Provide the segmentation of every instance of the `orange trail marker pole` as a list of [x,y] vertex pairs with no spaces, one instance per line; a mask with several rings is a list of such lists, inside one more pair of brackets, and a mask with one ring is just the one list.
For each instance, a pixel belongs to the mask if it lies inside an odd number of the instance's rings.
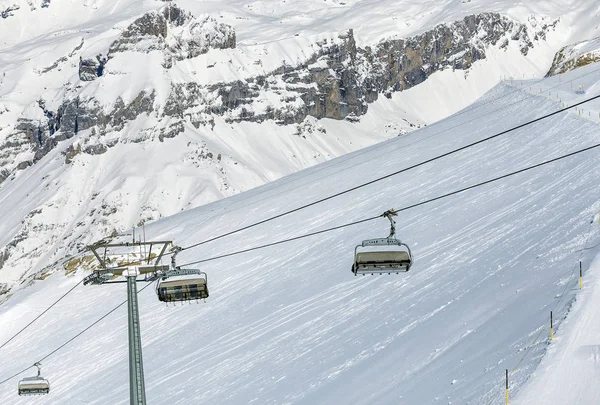
[[580,270],[579,285],[580,289],[582,289],[582,263],[580,260],[579,264],[580,269],[578,270]]
[[551,310],[550,317],[550,340],[553,340],[553,314]]

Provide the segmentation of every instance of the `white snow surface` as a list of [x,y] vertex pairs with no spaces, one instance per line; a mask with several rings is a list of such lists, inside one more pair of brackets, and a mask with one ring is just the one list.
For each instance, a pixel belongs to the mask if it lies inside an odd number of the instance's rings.
[[[468,72],[444,70],[416,87],[374,102],[359,122],[306,119],[313,130],[307,139],[294,135],[296,127],[267,123],[228,123],[217,117],[214,130],[188,125],[180,136],[159,143],[154,133],[156,117],[143,115],[119,132],[106,135],[120,143],[99,157],[83,154],[66,166],[62,153],[70,145],[87,145],[90,134],[83,131],[61,144],[39,162],[0,185],[0,246],[24,237],[0,272],[0,282],[14,287],[0,307],[0,344],[86,275],[83,270],[66,278],[61,270],[42,281],[30,278],[72,250],[74,240],[92,242],[111,229],[126,230],[139,221],[170,217],[147,226],[148,238],[170,238],[185,246],[331,194],[600,93],[598,64],[540,81],[560,46],[598,36],[598,1],[462,1],[410,2],[406,0],[200,1],[183,0],[177,3],[198,17],[206,14],[235,27],[238,48],[213,51],[178,63],[165,74],[159,53],[116,55],[102,78],[82,85],[77,76],[78,59],[102,53],[133,20],[166,4],[158,1],[52,0],[46,8],[41,0],[0,0],[0,11],[17,4],[14,16],[0,20],[0,139],[10,133],[17,117],[42,118],[37,102],[42,98],[54,109],[67,97],[92,95],[108,110],[119,95],[127,102],[143,90],[156,90],[158,107],[174,83],[194,81],[204,85],[266,74],[283,62],[294,65],[312,55],[316,42],[337,40],[339,32],[352,27],[361,46],[386,38],[407,36],[481,11],[497,11],[532,26],[544,18],[561,18],[558,26],[525,57],[512,45],[505,52],[492,47]],[[151,287],[140,294],[148,399],[151,404],[225,403],[230,404],[394,404],[485,403],[502,401],[503,369],[513,367],[531,346],[511,383],[517,392],[538,364],[547,347],[545,340],[529,346],[558,302],[557,319],[564,317],[576,293],[572,270],[580,256],[587,267],[597,248],[578,251],[599,242],[600,234],[588,221],[600,209],[598,151],[593,152],[401,214],[399,236],[413,247],[417,263],[407,275],[355,278],[349,273],[354,245],[363,239],[388,235],[384,220],[201,265],[209,274],[210,297],[206,304],[166,307],[158,303]],[[286,238],[397,208],[598,142],[600,103],[595,102],[438,162],[179,256],[183,263]],[[121,309],[43,363],[43,374],[52,381],[52,394],[35,399],[40,404],[128,404],[126,310]],[[46,355],[125,298],[123,286],[81,287],[3,350],[0,381]],[[0,386],[0,404],[26,404],[32,399],[16,397],[16,379]],[[492,89],[478,104],[432,126],[397,138],[398,132],[444,119]],[[195,209],[190,209],[259,186],[250,191]],[[262,104],[278,103],[265,93]],[[151,134],[139,144],[138,136]]]
[[[120,132],[109,132],[104,136],[94,136],[90,129],[60,143],[44,160],[17,172],[0,186],[0,211],[5,213],[0,224],[0,246],[20,240],[0,274],[0,282],[12,287],[72,251],[74,243],[92,243],[114,230],[124,231],[144,220],[153,220],[239,193],[302,169],[391,138],[425,124],[433,123],[466,107],[499,82],[510,77],[522,79],[541,78],[547,71],[557,49],[582,37],[597,36],[597,2],[444,2],[369,1],[319,2],[182,1],[177,3],[200,19],[208,15],[233,26],[237,35],[237,49],[212,50],[198,57],[177,62],[169,71],[162,68],[160,52],[140,53],[120,52],[106,64],[105,75],[91,82],[80,82],[77,72],[80,57],[88,58],[107,51],[108,47],[130,23],[148,11],[166,6],[159,1],[52,0],[46,8],[41,0],[0,0],[1,8],[17,4],[20,8],[0,22],[0,141],[11,135],[19,117],[42,120],[41,99],[54,112],[65,99],[93,97],[108,112],[119,97],[126,103],[143,91],[156,93],[154,111],[126,124]],[[297,135],[297,125],[281,126],[269,121],[259,124],[247,122],[231,123],[215,116],[215,127],[187,125],[176,139],[159,142],[157,128],[168,126],[171,119],[158,116],[173,83],[195,82],[204,85],[239,80],[270,72],[284,63],[294,66],[314,54],[318,43],[339,41],[338,33],[353,27],[361,45],[374,43],[383,38],[412,35],[439,23],[449,22],[480,11],[498,11],[531,26],[560,17],[559,23],[524,56],[513,42],[502,51],[499,44],[486,49],[486,59],[476,62],[468,71],[447,69],[431,75],[424,83],[369,105],[368,113],[356,123],[308,118],[300,125],[313,129],[305,138]],[[117,144],[102,156],[78,155],[72,164],[65,166],[63,153],[71,146],[84,148],[96,144]],[[268,107],[283,105],[286,94],[263,93],[254,105],[254,112],[260,113]],[[32,150],[20,151],[19,161],[34,159]],[[16,159],[7,168],[13,170],[18,163]]]
[[[140,115],[121,130],[96,137],[90,129],[62,142],[41,162],[15,173],[0,186],[0,211],[5,213],[0,224],[0,246],[19,241],[0,274],[0,282],[11,287],[71,252],[74,243],[91,243],[114,230],[124,231],[144,220],[153,220],[239,193],[296,171],[382,141],[446,117],[466,107],[499,82],[510,77],[522,79],[540,78],[547,72],[556,51],[567,44],[598,36],[598,1],[453,1],[419,2],[388,0],[217,1],[177,1],[178,5],[192,13],[199,21],[210,17],[234,27],[238,44],[235,49],[214,49],[195,58],[177,61],[171,69],[163,68],[161,52],[119,52],[106,64],[104,76],[86,83],[78,78],[79,59],[105,55],[111,43],[139,16],[165,6],[165,1],[104,0],[0,0],[0,12],[8,15],[0,21],[0,142],[13,133],[19,118],[44,121],[40,100],[53,112],[66,100],[93,98],[108,113],[119,98],[126,104],[143,92],[156,94],[152,113]],[[495,11],[526,24],[529,30],[559,18],[557,25],[542,38],[533,39],[534,46],[525,57],[514,42],[502,50],[499,43],[486,50],[486,59],[476,62],[468,71],[447,69],[431,75],[424,83],[370,105],[368,113],[357,124],[308,118],[301,124],[313,129],[308,137],[296,136],[297,125],[281,126],[269,121],[262,123],[229,123],[215,116],[215,127],[187,125],[177,138],[163,143],[157,139],[159,130],[169,125],[171,119],[159,115],[173,84],[194,82],[203,86],[267,75],[284,64],[294,66],[310,58],[319,48],[319,43],[340,41],[339,33],[353,28],[359,46],[372,45],[383,39],[411,36],[446,22],[484,11]],[[117,144],[102,156],[78,155],[72,164],[65,166],[62,153],[69,147]],[[250,111],[259,114],[269,107],[285,106],[286,92],[262,92]],[[10,171],[35,156],[26,145],[5,167]]]
[[593,261],[585,279],[585,288],[578,294],[577,299],[563,325],[550,346],[547,354],[522,391],[512,403],[516,405],[545,405],[550,403],[575,404],[596,404],[600,402],[600,387],[597,383],[600,373],[600,313],[597,309],[600,305],[600,254]]
[[553,62],[552,73],[559,71],[563,71],[570,70],[577,66],[587,63],[596,62],[600,59],[600,37],[588,40],[579,42],[575,44],[562,48],[557,55],[560,59]]
[[[466,15],[489,11],[501,13],[525,23],[532,14],[562,19],[568,28],[566,41],[572,43],[590,38],[599,32],[598,19],[600,7],[596,1],[564,0],[545,1],[527,0],[472,1],[468,0],[415,1],[405,0],[231,0],[216,1],[179,0],[178,4],[198,15],[207,14],[218,16],[220,21],[234,26],[241,44],[265,44],[278,41],[284,38],[304,37],[354,28],[359,38],[359,44],[371,44],[385,38],[409,36],[426,30],[437,24],[451,22],[462,18]],[[164,2],[149,0],[140,1],[128,0],[113,1],[105,0],[50,0],[48,8],[41,8],[42,0],[0,0],[0,10],[16,5],[21,8],[13,13],[16,18],[7,19],[5,23],[12,35],[1,38],[3,44],[10,45],[47,33],[49,27],[54,28],[54,34],[75,33],[83,28],[90,31],[102,30],[114,27],[115,31],[124,28],[121,21],[125,17],[131,18],[162,6]]]
[[[209,277],[210,299],[200,305],[166,306],[159,303],[151,287],[139,294],[148,402],[156,405],[196,403],[259,404],[482,404],[503,401],[504,368],[513,368],[528,350],[511,382],[517,390],[534,370],[548,346],[544,339],[531,346],[532,338],[546,325],[549,311],[554,308],[557,321],[563,319],[578,289],[574,269],[581,258],[586,269],[598,250],[600,227],[589,222],[599,210],[600,154],[596,150],[402,213],[398,218],[398,236],[412,247],[416,261],[410,272],[399,276],[354,277],[350,271],[354,246],[364,239],[388,235],[388,222],[384,219],[200,265]],[[145,229],[148,239],[173,239],[178,245],[187,246],[365,182],[558,109],[558,103],[522,90],[515,83],[496,86],[476,106],[431,126],[304,170],[244,193],[149,224]],[[181,253],[179,264],[272,242],[376,215],[387,209],[402,207],[597,143],[600,125],[573,113],[563,113],[457,154],[227,238]],[[52,393],[35,399],[38,404],[128,404],[127,313],[123,307],[43,362],[43,375],[51,380]],[[34,363],[126,298],[123,284],[79,287],[4,350],[0,380]],[[59,272],[18,290],[0,307],[1,343],[87,274],[81,271],[67,278]],[[16,397],[16,379],[0,386],[0,403],[25,404],[31,399]],[[130,179],[131,195],[117,197],[132,201],[144,192]],[[587,94],[570,93],[569,104],[600,92],[596,87]],[[108,173],[119,184],[130,174]],[[600,82],[600,73],[588,70],[590,82]],[[52,155],[42,161],[52,166]]]

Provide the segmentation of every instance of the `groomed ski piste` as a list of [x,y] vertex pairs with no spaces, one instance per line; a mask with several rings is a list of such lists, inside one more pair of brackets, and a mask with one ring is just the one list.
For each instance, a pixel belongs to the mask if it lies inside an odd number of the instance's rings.
[[537,370],[533,373],[531,382],[527,385],[514,403],[518,405],[538,405],[552,403],[579,404],[594,404],[600,402],[600,387],[596,383],[599,377],[600,349],[599,340],[600,332],[598,328],[600,315],[598,308],[600,304],[600,255],[594,259],[590,268],[585,287],[578,295],[575,303],[561,330],[560,335],[553,342]]
[[[511,394],[517,396],[550,347],[549,360],[571,336],[561,328],[577,294],[579,259],[586,274],[600,243],[600,227],[591,220],[600,209],[598,154],[597,149],[399,213],[397,235],[412,248],[416,263],[406,275],[356,277],[350,272],[354,246],[364,239],[388,236],[389,225],[384,218],[316,236],[204,263],[197,267],[208,273],[210,299],[197,305],[166,306],[158,301],[151,285],[139,293],[147,400],[156,405],[195,403],[236,404],[495,404],[504,402],[504,371],[518,366],[511,375]],[[559,109],[559,103],[508,84],[499,84],[468,110],[421,130],[307,169],[250,191],[149,224],[146,228],[146,239],[170,239],[184,247],[342,191],[489,136]],[[573,112],[564,112],[442,159],[253,228],[183,252],[178,258],[181,265],[378,215],[391,208],[400,209],[600,142],[600,125]],[[2,350],[2,380],[41,359],[44,378],[51,380],[50,394],[35,399],[36,404],[128,404],[127,307],[121,307],[71,343],[51,353],[127,298],[124,285],[80,286]],[[61,271],[16,292],[0,309],[0,343],[6,340],[89,273],[80,271],[67,277]],[[565,93],[564,100],[569,105],[600,94],[598,65],[565,74],[562,80],[587,74],[586,94]],[[17,379],[36,374],[33,368],[0,386],[0,404],[28,404],[33,400],[17,396]],[[556,342],[549,343],[545,334],[551,309],[555,315]],[[583,107],[598,114],[599,102]]]

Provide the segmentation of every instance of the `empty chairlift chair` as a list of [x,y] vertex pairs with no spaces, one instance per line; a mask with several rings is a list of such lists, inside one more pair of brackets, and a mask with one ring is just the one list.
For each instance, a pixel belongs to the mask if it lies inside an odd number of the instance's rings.
[[[385,274],[400,273],[409,271],[413,262],[412,254],[408,245],[396,239],[395,234],[395,222],[392,216],[397,216],[396,212],[391,210],[386,212],[382,215],[390,220],[391,226],[390,235],[386,238],[364,240],[361,244],[356,246],[355,251],[355,259],[352,267],[352,271],[355,275],[376,274]],[[366,248],[374,246],[397,246],[397,249],[391,250],[363,251],[359,252],[359,248]]]
[[[157,293],[159,301],[167,302],[190,301],[208,298],[209,294],[207,286],[207,274],[195,269],[177,269],[169,271],[161,278],[157,286]],[[178,276],[186,276],[184,279]]]
[[50,389],[49,381],[41,377],[40,363],[33,364],[38,368],[38,372],[37,376],[32,377],[28,377],[21,380],[18,385],[18,394],[23,396],[26,395],[41,395],[48,394]]

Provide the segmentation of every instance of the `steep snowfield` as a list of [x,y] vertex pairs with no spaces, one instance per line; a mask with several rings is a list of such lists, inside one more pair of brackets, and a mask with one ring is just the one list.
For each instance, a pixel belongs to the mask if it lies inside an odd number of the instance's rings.
[[[597,19],[600,7],[595,1],[566,0],[542,2],[531,0],[509,1],[457,1],[451,0],[415,2],[407,0],[303,0],[299,1],[279,0],[242,0],[208,1],[180,0],[176,3],[197,14],[205,13],[218,16],[223,22],[233,25],[238,33],[240,42],[245,45],[278,41],[284,38],[303,37],[354,28],[362,43],[373,43],[385,38],[396,36],[403,37],[423,31],[439,23],[451,22],[469,14],[489,11],[503,13],[524,23],[531,14],[563,19],[569,30],[570,42],[588,39],[599,29]],[[2,43],[9,45],[33,38],[54,28],[55,33],[59,34],[82,29],[102,31],[127,17],[131,17],[156,8],[162,3],[148,0],[140,2],[129,0],[116,2],[105,0],[50,0],[47,9],[40,6],[47,0],[0,0],[0,11],[15,5],[21,7],[12,13],[17,18],[7,21],[13,35],[2,38]],[[89,21],[99,20],[97,16],[102,16],[101,24],[86,26]]]
[[[0,188],[0,211],[4,213],[0,226],[0,246],[7,245],[15,235],[26,238],[12,251],[13,264],[0,270],[0,282],[14,283],[19,281],[25,272],[35,273],[74,248],[73,236],[84,235],[88,243],[100,239],[117,227],[122,232],[142,219],[153,220],[220,199],[263,184],[315,164],[369,145],[376,139],[382,141],[396,136],[398,130],[409,126],[403,119],[402,106],[387,100],[374,105],[369,117],[365,117],[358,125],[330,120],[324,122],[308,119],[315,130],[314,135],[299,136],[294,134],[294,126],[279,126],[273,122],[228,124],[222,120],[215,120],[216,137],[207,131],[196,131],[190,124],[185,134],[160,142],[156,139],[141,143],[129,142],[97,156],[83,154],[66,166],[64,153],[69,144],[78,144],[78,139],[57,148],[36,165],[21,173],[15,181],[6,181]],[[138,132],[133,124],[128,134],[135,136]],[[37,251],[29,258],[22,256]],[[216,163],[219,170],[211,170]]]
[[576,404],[594,404],[600,402],[600,390],[597,383],[599,377],[600,347],[598,343],[600,316],[597,309],[600,304],[600,257],[596,256],[592,264],[588,276],[585,281],[585,290],[580,293],[560,333],[550,347],[547,355],[542,361],[536,372],[532,374],[532,380],[525,387],[513,403],[517,405],[525,404],[532,405],[553,403]]
[[[180,1],[176,3],[200,19],[212,17],[236,30],[236,48],[214,49],[191,59],[177,60],[171,68],[164,67],[160,51],[114,53],[103,76],[91,81],[80,80],[80,60],[102,56],[133,22],[147,12],[162,8],[169,2],[121,0],[0,0],[0,146],[0,179],[8,178],[0,186],[0,212],[7,213],[0,223],[0,254],[5,265],[0,271],[0,293],[27,280],[63,256],[114,231],[123,231],[143,220],[154,220],[244,191],[302,169],[391,138],[439,120],[467,106],[504,78],[541,78],[547,71],[556,51],[564,45],[599,35],[597,1],[453,1],[418,2],[382,0],[224,1]],[[449,68],[432,74],[422,83],[406,91],[393,93],[389,101],[381,94],[357,124],[309,117],[302,124],[278,125],[272,119],[264,122],[228,122],[225,116],[214,116],[213,126],[191,121],[190,116],[204,114],[191,108],[181,111],[182,132],[174,139],[163,141],[163,131],[177,119],[162,114],[172,85],[192,83],[201,87],[237,81],[242,83],[285,66],[294,67],[309,59],[323,43],[340,43],[340,33],[353,28],[359,46],[373,46],[383,39],[404,38],[479,12],[498,12],[526,25],[533,47],[524,55],[516,42],[503,47],[500,41],[485,51],[487,58],[476,62],[467,70]],[[64,103],[93,98],[106,114],[120,101],[128,103],[144,91],[155,95],[151,111],[140,113],[118,130],[112,126],[96,131],[96,127],[57,136],[70,139],[55,141],[34,131],[49,128],[47,113],[56,116]],[[290,93],[282,89],[280,94],[265,91],[259,95],[250,112],[260,114],[270,107],[285,106]],[[86,150],[100,150],[107,145],[113,145],[104,155],[90,155]],[[64,156],[74,150],[82,152],[69,164]],[[42,161],[37,161],[36,153],[54,147]],[[33,130],[16,130],[20,123]],[[552,29],[538,31],[547,24]]]
[[[535,335],[545,326],[551,308],[561,321],[577,290],[573,271],[580,257],[586,269],[599,248],[583,249],[600,243],[600,230],[589,222],[600,209],[598,151],[590,152],[402,213],[398,219],[398,236],[412,247],[416,260],[413,270],[402,276],[354,277],[350,272],[354,246],[363,239],[387,235],[388,225],[384,219],[201,265],[208,274],[211,296],[204,305],[165,306],[158,302],[151,287],[139,294],[148,402],[156,405],[193,403],[262,404],[481,404],[502,402],[504,369],[514,367],[527,352],[511,382],[517,390],[533,371],[548,346],[544,339],[530,346]],[[487,94],[478,107],[415,132],[307,169],[247,192],[147,225],[148,239],[172,238],[183,247],[340,191],[556,110],[558,103],[502,83]],[[371,216],[393,207],[398,208],[599,142],[600,125],[571,113],[563,113],[458,154],[228,238],[180,254],[180,263],[207,258]],[[52,381],[52,394],[35,399],[38,404],[128,404],[126,309],[121,309],[43,362],[43,374]],[[123,285],[80,287],[2,351],[1,380],[46,355],[125,298]],[[58,273],[19,290],[0,307],[1,343],[86,274],[82,270],[70,278]],[[0,386],[0,403],[25,404],[31,400],[16,397],[16,379]],[[570,103],[599,93],[571,94]],[[126,180],[127,174],[114,173],[116,183]],[[127,199],[144,192],[133,187]],[[596,82],[600,81],[598,72],[589,75]]]

